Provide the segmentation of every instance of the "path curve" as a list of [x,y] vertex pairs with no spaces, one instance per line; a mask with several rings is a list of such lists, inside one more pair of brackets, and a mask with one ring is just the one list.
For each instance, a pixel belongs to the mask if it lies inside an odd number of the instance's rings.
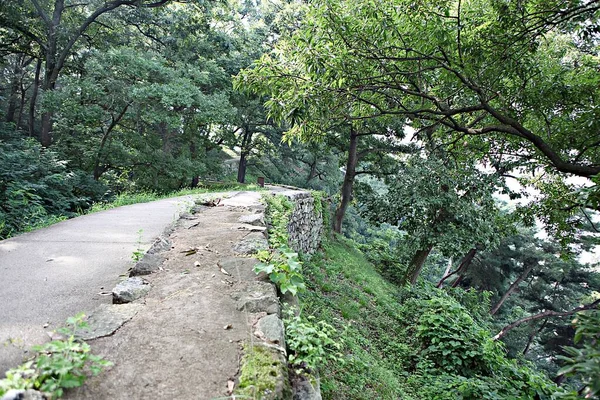
[[19,364],[31,346],[48,340],[47,332],[63,325],[67,318],[80,312],[89,313],[101,303],[111,303],[112,297],[101,292],[109,293],[119,280],[119,275],[124,274],[132,264],[131,254],[138,248],[139,235],[138,230],[143,229],[141,247],[146,251],[155,239],[174,222],[193,200],[192,196],[184,196],[145,203],[121,207],[72,219],[0,242],[0,377],[4,376],[5,371]]

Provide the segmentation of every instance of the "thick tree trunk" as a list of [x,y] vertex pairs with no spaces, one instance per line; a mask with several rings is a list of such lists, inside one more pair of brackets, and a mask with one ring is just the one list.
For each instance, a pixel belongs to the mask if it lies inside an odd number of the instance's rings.
[[418,250],[412,258],[407,270],[405,274],[405,282],[410,282],[411,286],[415,284],[424,265],[426,260],[434,246],[430,246],[425,249]]
[[529,274],[536,264],[532,263],[532,264],[528,266],[518,278],[512,283],[508,289],[497,303],[492,307],[490,311],[490,315],[495,315],[496,313],[501,307],[508,298],[515,290],[518,286]]
[[341,191],[341,202],[336,210],[333,222],[333,228],[334,232],[341,233],[343,220],[348,206],[351,200],[354,182],[356,174],[356,168],[358,161],[358,140],[359,136],[355,132],[353,128],[351,127],[346,170]]
[[53,140],[52,128],[53,124],[53,114],[49,112],[46,112],[42,114],[41,124],[40,141],[43,147],[48,147],[52,144]]
[[241,146],[240,157],[239,166],[238,164],[237,182],[241,183],[245,183],[245,177],[247,169],[247,158],[249,154],[251,145],[252,137],[252,132],[250,131],[248,126],[243,128],[243,134]]
[[245,183],[245,178],[247,167],[247,156],[245,152],[240,153],[240,159],[238,168],[237,181],[237,182],[241,183]]
[[39,89],[42,60],[38,59],[36,66],[36,68],[31,99],[30,98],[29,113],[29,136],[32,137],[36,136],[35,131],[35,112],[38,93]]

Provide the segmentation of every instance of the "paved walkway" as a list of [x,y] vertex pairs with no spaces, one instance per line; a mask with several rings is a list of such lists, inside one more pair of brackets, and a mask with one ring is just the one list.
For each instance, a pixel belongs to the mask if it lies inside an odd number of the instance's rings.
[[102,303],[111,303],[110,291],[132,264],[131,255],[138,248],[139,229],[143,230],[141,246],[145,251],[159,235],[178,218],[179,213],[187,208],[192,201],[190,196],[169,199],[122,207],[75,218],[49,227],[0,242],[0,377],[8,369],[19,364],[31,346],[48,340],[47,332],[63,325],[67,318],[80,312],[89,313]]
[[[153,274],[141,276],[152,287],[147,295],[131,303],[110,306],[114,313],[126,307],[135,307],[135,315],[113,333],[87,341],[94,352],[115,364],[96,377],[88,380],[84,386],[67,392],[65,400],[128,399],[227,399],[238,375],[244,346],[264,341],[280,344],[283,339],[283,326],[276,316],[279,312],[278,299],[273,285],[258,279],[252,268],[257,261],[246,255],[254,246],[267,246],[263,227],[242,223],[241,217],[261,217],[260,192],[242,192],[221,201],[219,207],[201,207],[194,215],[187,215],[179,221],[169,237],[170,247],[158,253],[164,260]],[[275,328],[257,333],[256,329],[263,321],[268,328],[274,324]]]

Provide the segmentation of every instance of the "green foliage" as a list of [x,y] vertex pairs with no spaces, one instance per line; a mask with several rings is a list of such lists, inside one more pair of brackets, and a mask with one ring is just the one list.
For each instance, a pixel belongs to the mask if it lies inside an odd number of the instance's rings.
[[32,347],[35,354],[32,360],[17,368],[7,371],[6,378],[0,381],[0,396],[12,389],[35,389],[47,393],[53,398],[61,397],[65,389],[75,388],[83,385],[88,375],[98,375],[106,367],[112,365],[112,363],[90,353],[90,346],[86,343],[76,339],[75,335],[78,330],[88,327],[83,314],[67,319],[67,327],[57,330],[67,338],[63,340],[54,340],[43,345]]
[[103,185],[93,181],[82,172],[69,170],[67,162],[60,159],[57,153],[48,149],[43,149],[35,140],[19,140],[13,136],[3,135],[0,131],[0,239],[60,221],[65,217],[75,216],[78,209],[86,209],[93,201],[102,198],[106,189]]
[[139,262],[143,257],[145,253],[143,247],[142,249],[143,229],[139,229],[137,233],[138,234],[137,245],[136,249],[133,251],[131,259],[135,262]]
[[578,376],[583,377],[584,387],[577,391],[570,392],[564,396],[559,397],[566,399],[577,399],[581,398],[592,399],[600,398],[600,355],[600,310],[595,310],[580,313],[573,322],[577,326],[574,341],[579,347],[567,347],[564,349],[568,356],[558,356],[566,365],[557,373],[569,376]]
[[[300,295],[304,314],[325,321],[339,331],[344,331],[344,365],[331,359],[320,367],[321,385],[325,399],[349,398],[358,399],[498,399],[550,399],[553,394],[560,391],[549,379],[528,365],[509,360],[501,343],[493,341],[490,332],[486,329],[487,321],[479,316],[484,310],[477,305],[479,295],[471,292],[448,294],[425,283],[409,288],[401,288],[386,282],[356,248],[353,242],[343,240],[324,244],[325,253],[305,264],[308,290]],[[346,314],[347,305],[354,302],[360,305],[353,313]]]
[[258,253],[257,257],[261,262],[254,266],[254,272],[258,274],[261,273],[268,275],[270,280],[277,285],[282,294],[289,293],[295,295],[300,291],[305,290],[304,280],[302,274],[302,264],[298,258],[298,254],[294,252],[286,245],[276,250],[268,251],[262,251]]
[[305,289],[304,279],[301,272],[302,268],[302,264],[298,258],[298,254],[292,251],[289,246],[289,236],[287,229],[289,218],[293,209],[293,203],[283,196],[278,196],[266,195],[262,198],[266,205],[265,215],[269,229],[269,238],[270,250],[259,252],[257,257],[261,262],[254,267],[254,270],[257,274],[262,272],[268,275],[271,281],[277,285],[282,294],[289,293],[295,295],[300,291]]
[[287,225],[294,206],[292,202],[285,197],[278,195],[274,196],[270,195],[266,195],[261,198],[266,204],[265,214],[269,230],[269,242],[272,248],[278,248],[281,246],[289,246],[289,235],[287,231]]
[[286,344],[289,350],[288,359],[291,365],[295,368],[297,373],[304,373],[314,371],[321,365],[327,361],[335,362],[343,364],[344,361],[342,353],[343,344],[340,333],[331,325],[324,321],[316,321],[315,316],[303,317],[293,309],[288,309],[284,321],[286,329]]

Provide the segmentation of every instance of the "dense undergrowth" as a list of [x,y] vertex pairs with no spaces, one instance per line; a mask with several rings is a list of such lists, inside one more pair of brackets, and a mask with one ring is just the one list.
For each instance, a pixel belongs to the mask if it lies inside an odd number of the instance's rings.
[[474,292],[457,291],[448,293],[426,284],[400,288],[383,279],[351,242],[342,240],[325,243],[323,253],[304,263],[308,289],[301,297],[304,315],[315,315],[336,327],[345,344],[345,363],[330,361],[321,367],[321,387],[325,399],[353,398],[358,399],[548,399],[561,390],[543,374],[534,370],[531,366],[507,358],[502,344],[494,341],[486,326],[485,314],[488,307],[484,298]]

